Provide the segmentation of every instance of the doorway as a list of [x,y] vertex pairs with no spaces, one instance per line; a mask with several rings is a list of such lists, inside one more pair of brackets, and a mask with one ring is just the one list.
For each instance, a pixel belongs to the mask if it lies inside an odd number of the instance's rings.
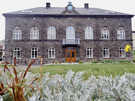
[[76,62],[76,49],[67,49],[69,48],[65,49],[65,61],[68,62]]

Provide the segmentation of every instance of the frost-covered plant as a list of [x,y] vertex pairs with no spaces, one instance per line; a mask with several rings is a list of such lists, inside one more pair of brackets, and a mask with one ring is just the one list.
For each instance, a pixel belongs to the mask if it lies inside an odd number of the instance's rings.
[[83,80],[83,72],[79,72],[75,73],[73,71],[69,71],[65,76],[57,75],[53,76],[49,76],[49,73],[48,73],[43,76],[42,83],[43,84],[39,86],[42,88],[42,93],[38,91],[34,93],[32,97],[31,96],[29,101],[135,101],[135,91],[134,87],[135,83],[135,75],[133,74],[125,74],[122,76],[118,76],[114,78],[110,77],[98,76],[100,77],[91,76],[87,79],[89,80]]
[[[9,65],[12,67],[8,67],[7,62],[5,62],[4,66],[4,70],[5,71],[1,72],[0,85],[0,95],[4,95],[9,94],[7,95],[12,96],[14,101],[26,101],[25,95],[30,94],[27,91],[29,90],[30,92],[30,89],[33,89],[32,83],[33,84],[38,78],[35,77],[30,73],[28,73],[28,70],[29,70],[31,66],[35,61],[36,60],[32,60],[24,72],[18,72],[16,68],[16,59],[14,59],[14,65]],[[26,75],[27,77],[29,79],[26,79]],[[27,73],[30,74],[28,76]]]
[[[27,75],[24,77],[28,78],[24,80],[25,84],[25,86],[27,85],[31,85],[24,90],[24,96],[26,96],[28,97],[28,101],[135,101],[135,74],[133,74],[125,73],[124,75],[120,76],[119,75],[114,78],[112,76],[108,77],[104,76],[100,76],[96,77],[97,76],[92,75],[86,80],[83,79],[83,74],[86,72],[78,72],[76,73],[70,70],[71,71],[68,71],[66,75],[51,75],[48,73],[43,74],[41,75],[40,73],[34,74],[30,72],[27,72]],[[4,83],[0,85],[0,88],[4,87],[2,86],[4,85],[14,81],[12,79],[8,79],[9,74],[1,73],[0,80],[1,81]],[[31,78],[38,78],[40,77],[37,82],[32,82],[34,79]],[[22,73],[18,74],[18,78],[20,75]],[[15,77],[15,76],[16,75],[12,76]]]

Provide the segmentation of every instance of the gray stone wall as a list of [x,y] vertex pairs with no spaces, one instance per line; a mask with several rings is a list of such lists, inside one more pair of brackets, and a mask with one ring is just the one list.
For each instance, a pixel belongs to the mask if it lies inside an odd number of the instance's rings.
[[[79,52],[80,52],[78,56],[81,56],[78,58],[82,61],[90,61],[90,60],[86,58],[86,48],[91,47],[89,48],[93,48],[94,52],[94,59],[100,60],[104,58],[102,58],[102,54],[101,52],[102,48],[109,48],[110,50],[110,58],[113,59],[119,59],[119,48],[122,47],[124,48],[126,44],[130,44],[132,47],[132,35],[131,30],[132,32],[131,25],[131,18],[84,18],[86,17],[81,18],[77,17],[73,18],[69,17],[70,18],[58,17],[57,18],[51,17],[6,17],[6,29],[5,40],[6,60],[11,62],[12,56],[12,50],[16,47],[20,47],[22,50],[22,59],[17,62],[24,63],[28,63],[28,59],[29,61],[31,57],[31,48],[34,47],[38,47],[39,49],[39,56],[42,56],[44,59],[44,63],[48,63],[52,62],[56,60],[62,62],[64,62],[64,49],[62,45],[62,40],[67,37],[66,36],[66,27],[68,26],[72,26],[75,28],[76,32],[75,36],[76,38],[80,38]],[[12,40],[12,33],[13,29],[17,26],[20,27],[22,31],[23,35],[22,36],[22,40],[17,40],[19,41]],[[38,27],[40,31],[40,39],[38,40],[30,40],[30,29],[35,26]],[[56,28],[56,40],[47,40],[47,28],[50,26],[55,26]],[[92,26],[94,31],[94,39],[92,40],[85,40],[85,35],[84,28],[88,26]],[[101,30],[104,26],[108,26],[110,33],[110,39],[108,40],[101,40],[100,35],[101,37]],[[117,40],[117,29],[121,26],[123,26],[125,30],[126,34],[126,40]],[[48,59],[48,54],[47,49],[51,47],[54,47],[56,50],[56,59]],[[132,58],[132,54],[129,54],[130,59]]]

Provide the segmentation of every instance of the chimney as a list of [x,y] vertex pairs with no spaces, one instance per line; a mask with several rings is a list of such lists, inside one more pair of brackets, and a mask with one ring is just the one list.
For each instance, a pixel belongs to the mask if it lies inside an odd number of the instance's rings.
[[84,8],[88,9],[89,8],[89,4],[87,3],[85,3],[84,6]]
[[46,8],[50,8],[51,7],[51,3],[49,2],[46,3]]

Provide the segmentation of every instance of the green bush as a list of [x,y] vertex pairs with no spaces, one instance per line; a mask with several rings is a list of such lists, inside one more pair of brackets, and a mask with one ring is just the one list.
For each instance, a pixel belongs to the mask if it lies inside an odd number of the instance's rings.
[[80,61],[79,60],[79,64],[82,64],[84,62]]
[[102,61],[100,62],[102,63],[113,63],[113,60],[104,60]]
[[92,63],[98,63],[98,61],[92,61]]
[[135,59],[133,59],[134,64],[135,63]]
[[131,63],[131,61],[127,60],[120,60],[117,62],[122,63]]
[[8,93],[4,95],[3,96],[3,101],[14,101],[12,95],[11,97],[9,93]]

